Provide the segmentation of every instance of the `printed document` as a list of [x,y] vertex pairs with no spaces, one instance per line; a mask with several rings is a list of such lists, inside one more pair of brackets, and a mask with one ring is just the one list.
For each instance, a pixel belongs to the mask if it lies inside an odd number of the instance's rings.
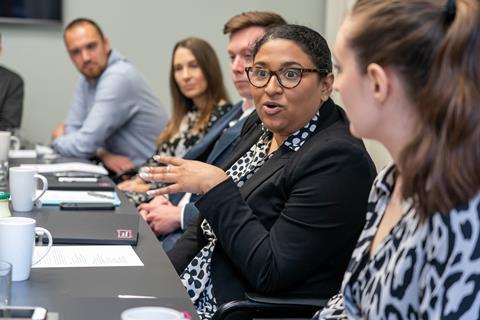
[[[142,266],[144,265],[131,246],[115,245],[98,245],[76,246],[59,246],[54,245],[48,253],[46,257],[31,268],[57,268],[80,267],[110,267],[133,266]],[[47,248],[46,246],[36,246],[34,250],[33,261],[42,256]]]

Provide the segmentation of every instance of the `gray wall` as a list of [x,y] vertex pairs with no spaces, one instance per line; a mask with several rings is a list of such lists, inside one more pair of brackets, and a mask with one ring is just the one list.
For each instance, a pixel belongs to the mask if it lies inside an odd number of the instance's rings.
[[[157,0],[64,0],[64,21],[68,22],[77,17],[84,16],[92,18],[98,22],[111,42],[112,46],[122,53],[139,68],[170,112],[170,100],[168,88],[168,75],[171,50],[175,42],[187,36],[198,36],[210,42],[216,50],[222,63],[225,78],[231,97],[235,102],[238,98],[229,78],[226,49],[228,38],[222,34],[223,24],[232,16],[243,11],[258,10],[270,10],[279,13],[292,23],[304,24],[320,32],[324,32],[324,0],[261,0],[249,1],[213,0],[205,1],[191,0],[161,1]],[[71,62],[65,50],[62,38],[62,26],[14,25],[0,24],[4,49],[0,62],[20,73],[25,80],[26,92],[22,133],[27,139],[37,142],[48,142],[51,131],[64,117],[68,109],[78,74]]]
[[[337,32],[349,8],[354,2],[354,0],[326,0],[325,12],[325,25],[324,34],[331,48],[333,49]],[[378,142],[377,141],[364,139],[364,143],[376,166],[378,172],[393,160],[385,147]],[[340,105],[343,105],[340,95],[335,91],[332,96],[335,101]]]

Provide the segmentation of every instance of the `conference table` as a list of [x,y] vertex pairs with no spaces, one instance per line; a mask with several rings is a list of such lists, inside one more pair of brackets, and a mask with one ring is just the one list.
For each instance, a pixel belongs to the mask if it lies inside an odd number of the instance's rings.
[[[119,320],[123,310],[133,307],[142,306],[162,306],[188,312],[194,319],[198,319],[193,306],[177,274],[156,237],[144,220],[140,218],[138,242],[134,250],[145,266],[125,267],[96,267],[74,268],[33,268],[29,279],[25,281],[12,283],[12,305],[39,306],[44,307],[50,312],[58,313],[58,319],[64,320],[97,319],[107,320],[111,319]],[[105,212],[105,214],[137,214],[135,207],[131,204],[121,192],[117,192],[121,200],[121,205],[113,212]],[[34,218],[48,211],[59,211],[59,207],[34,208],[32,212],[26,213],[11,212],[15,216],[25,216]],[[31,161],[19,159],[15,159],[11,166],[20,163],[26,163]],[[131,298],[119,298],[118,295],[131,296]]]

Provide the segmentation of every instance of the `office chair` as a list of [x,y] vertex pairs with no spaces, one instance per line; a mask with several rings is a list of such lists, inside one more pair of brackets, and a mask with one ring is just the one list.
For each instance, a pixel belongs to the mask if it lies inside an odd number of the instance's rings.
[[224,304],[219,307],[211,320],[232,320],[262,318],[270,319],[273,318],[277,319],[284,318],[300,318],[311,319],[315,313],[326,305],[328,299],[314,299],[292,298],[284,298],[270,297],[252,293],[246,293],[246,299],[242,300],[235,300]]

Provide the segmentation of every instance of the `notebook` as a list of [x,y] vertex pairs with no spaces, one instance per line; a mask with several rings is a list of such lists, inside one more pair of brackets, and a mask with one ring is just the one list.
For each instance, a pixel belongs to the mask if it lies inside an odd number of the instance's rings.
[[[53,244],[109,244],[136,245],[138,236],[138,230],[139,216],[136,214],[120,214],[108,212],[87,212],[70,211],[66,212],[47,212],[36,215],[37,225],[46,228],[52,234]],[[47,244],[48,240],[44,237],[43,241]]]
[[95,176],[75,177],[62,176],[46,175],[48,182],[48,190],[67,190],[90,191],[114,191],[114,185],[112,180],[105,176],[101,176],[99,177]]
[[[106,203],[111,204],[117,207],[121,205],[121,201],[116,192],[108,191],[78,191],[70,190],[72,191],[58,190],[47,190],[40,198],[39,200],[43,206],[58,206],[62,203]],[[40,194],[42,190],[36,190],[36,195]]]

